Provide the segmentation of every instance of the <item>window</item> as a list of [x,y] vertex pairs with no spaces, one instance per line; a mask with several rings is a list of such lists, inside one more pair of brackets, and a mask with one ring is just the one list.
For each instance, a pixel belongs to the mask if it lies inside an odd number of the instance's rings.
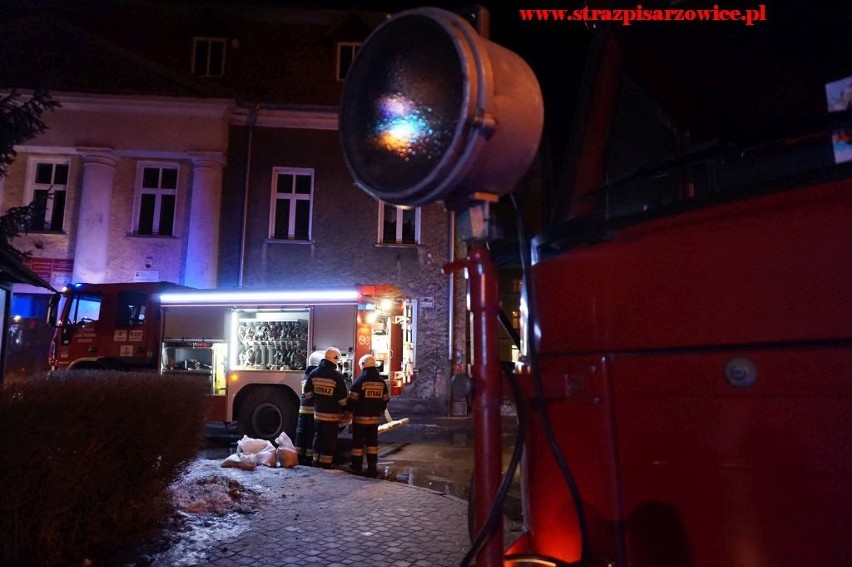
[[[67,313],[63,321],[66,325],[72,325],[96,322],[99,318],[102,300],[101,294],[97,293],[83,293],[70,297],[70,302]],[[61,310],[65,309],[61,302],[59,309]],[[67,296],[63,296],[63,300]]]
[[410,209],[383,203],[379,203],[379,242],[383,244],[418,244],[420,240],[420,208]]
[[341,42],[337,44],[337,54],[336,77],[337,81],[343,81],[347,74],[362,43],[358,42]]
[[140,326],[144,323],[147,298],[148,294],[144,291],[130,291],[127,290],[119,292],[118,296],[115,327],[127,327]]
[[178,165],[164,165],[144,164],[139,167],[137,174],[136,192],[134,212],[135,216],[133,233],[144,235],[154,235],[169,236],[173,234],[175,215],[175,206],[178,177]]
[[311,225],[314,170],[301,168],[273,168],[273,179],[270,228],[270,238],[280,240],[309,240],[311,235]]
[[33,163],[31,190],[29,197],[34,209],[29,229],[33,231],[42,231],[61,232],[63,228],[67,190],[69,164],[67,160],[38,160]]
[[[607,182],[597,190],[596,205],[606,218],[632,222],[760,193],[849,176],[848,169],[835,168],[829,130],[818,131],[832,121],[814,120],[827,111],[827,81],[849,75],[848,58],[842,49],[831,49],[832,39],[818,47],[812,45],[757,74],[750,72],[764,61],[776,60],[780,53],[793,54],[796,50],[789,46],[790,37],[797,37],[795,20],[772,21],[778,32],[756,43],[754,34],[740,29],[726,37],[726,49],[744,56],[732,59],[682,30],[645,29],[636,33],[618,34],[621,52],[645,55],[625,60],[611,99],[613,103],[612,124],[601,147],[605,147],[602,177]],[[738,76],[738,88],[732,88],[727,78]],[[784,96],[779,96],[777,85],[784,84]]]
[[193,75],[205,77],[222,77],[224,73],[225,49],[225,39],[198,37],[193,39],[193,50],[192,71]]

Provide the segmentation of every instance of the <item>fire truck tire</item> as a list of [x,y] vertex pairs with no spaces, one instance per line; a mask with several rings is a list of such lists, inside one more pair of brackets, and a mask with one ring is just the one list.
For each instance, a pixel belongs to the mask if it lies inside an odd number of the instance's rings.
[[258,439],[264,439],[272,441],[284,430],[292,440],[295,436],[296,423],[298,415],[298,407],[296,403],[288,398],[285,393],[273,388],[256,388],[247,393],[247,397],[241,400],[237,417],[239,434]]

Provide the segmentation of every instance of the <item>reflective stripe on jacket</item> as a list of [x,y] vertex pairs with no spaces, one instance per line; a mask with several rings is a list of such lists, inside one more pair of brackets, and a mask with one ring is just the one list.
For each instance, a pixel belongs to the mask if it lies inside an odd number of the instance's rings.
[[313,397],[314,417],[316,421],[338,421],[347,403],[347,391],[342,374],[338,372],[334,363],[327,360],[322,360],[319,366],[309,374],[305,383],[303,397]]

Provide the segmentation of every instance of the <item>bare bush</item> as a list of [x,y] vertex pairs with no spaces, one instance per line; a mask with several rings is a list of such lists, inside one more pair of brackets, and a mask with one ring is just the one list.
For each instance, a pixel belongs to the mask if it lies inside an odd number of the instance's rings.
[[151,534],[172,511],[168,489],[196,456],[202,441],[207,408],[207,382],[190,376],[167,377],[151,373],[79,371],[56,377],[13,384],[0,391],[0,468],[4,477],[0,487],[0,534],[3,565],[47,565],[75,563],[133,543]]

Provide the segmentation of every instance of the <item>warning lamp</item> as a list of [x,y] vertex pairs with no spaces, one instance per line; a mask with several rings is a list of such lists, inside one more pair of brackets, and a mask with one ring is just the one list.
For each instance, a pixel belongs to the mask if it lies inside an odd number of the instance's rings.
[[543,108],[540,88],[533,72],[518,55],[480,36],[470,24],[457,14],[436,8],[422,8],[401,12],[380,25],[365,41],[347,75],[341,105],[340,130],[343,153],[350,172],[359,187],[377,199],[398,206],[418,206],[441,200],[450,210],[463,209],[479,198],[474,193],[502,194],[509,191],[530,166],[540,140],[543,121]]

